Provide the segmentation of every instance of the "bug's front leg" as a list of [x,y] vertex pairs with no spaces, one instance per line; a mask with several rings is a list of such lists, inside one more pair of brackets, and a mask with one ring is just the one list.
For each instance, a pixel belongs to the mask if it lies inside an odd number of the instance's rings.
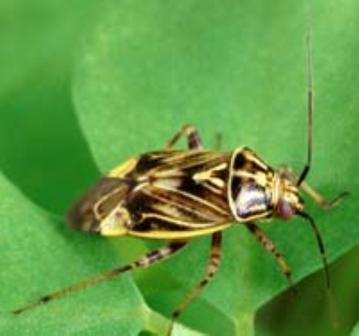
[[91,286],[95,284],[109,279],[113,277],[134,269],[139,268],[144,268],[149,266],[155,262],[158,262],[167,258],[173,255],[178,251],[184,247],[188,243],[185,241],[181,241],[177,240],[171,242],[167,245],[157,250],[152,251],[130,264],[125,265],[108,271],[100,274],[94,277],[84,280],[73,285],[48,294],[33,302],[25,306],[20,308],[13,311],[14,314],[19,314],[25,311],[36,307],[42,304],[47,303],[52,300],[57,299],[65,295]]
[[191,149],[202,149],[203,147],[201,139],[198,131],[194,126],[187,124],[182,127],[178,132],[176,132],[174,136],[170,139],[165,147],[165,149],[171,149],[178,141],[182,136],[186,136],[187,138],[188,147]]
[[300,186],[300,190],[301,189],[306,193],[315,201],[320,204],[323,208],[328,209],[336,205],[345,197],[350,195],[350,193],[346,191],[339,194],[338,196],[331,200],[328,200],[321,196],[317,191],[312,188],[304,181],[303,181]]
[[167,335],[168,336],[172,335],[173,326],[175,321],[180,315],[187,306],[203,289],[209,282],[213,277],[218,269],[220,261],[221,251],[222,232],[217,232],[212,235],[212,239],[210,255],[209,262],[207,267],[207,271],[205,275],[201,281],[195,286],[187,296],[177,307],[172,314],[171,320]]
[[261,229],[254,223],[245,223],[246,226],[248,230],[252,233],[268,252],[270,252],[275,258],[281,270],[281,271],[287,279],[291,288],[295,291],[291,277],[291,270],[282,254],[278,251],[274,244],[267,236],[265,232]]

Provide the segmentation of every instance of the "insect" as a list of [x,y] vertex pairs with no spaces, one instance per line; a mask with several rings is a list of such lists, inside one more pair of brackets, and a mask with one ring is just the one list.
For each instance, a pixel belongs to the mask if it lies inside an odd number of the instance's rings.
[[[184,126],[172,137],[163,150],[150,152],[128,160],[123,164],[111,171],[72,206],[68,213],[68,220],[72,228],[84,231],[98,233],[104,236],[120,236],[127,235],[147,239],[158,239],[171,240],[166,246],[151,252],[132,263],[114,269],[42,297],[38,300],[14,311],[18,314],[62,296],[137,268],[144,268],[172,256],[180,251],[196,236],[211,235],[211,251],[205,275],[172,313],[168,334],[171,335],[174,323],[189,303],[195,298],[214,276],[220,263],[222,239],[222,231],[231,226],[239,224],[246,227],[275,259],[280,269],[291,285],[291,270],[284,257],[256,222],[274,217],[287,220],[296,215],[301,216],[312,226],[323,261],[328,287],[329,277],[324,245],[316,225],[312,217],[304,211],[304,203],[300,193],[306,193],[324,208],[330,208],[348,193],[342,193],[330,202],[325,199],[304,181],[311,167],[312,151],[312,126],[313,104],[312,63],[309,34],[307,40],[307,94],[308,106],[307,161],[301,174],[297,175],[287,167],[273,169],[253,151],[245,146],[230,152],[209,151],[204,149],[198,131],[191,125]],[[183,135],[187,138],[188,150],[177,150],[173,147]]]

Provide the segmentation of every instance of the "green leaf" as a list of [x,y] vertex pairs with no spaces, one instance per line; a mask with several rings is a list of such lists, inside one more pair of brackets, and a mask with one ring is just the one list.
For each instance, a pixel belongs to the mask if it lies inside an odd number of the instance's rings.
[[[0,4],[0,62],[1,66],[0,87],[0,166],[5,175],[32,200],[43,207],[57,213],[62,213],[78,193],[98,177],[98,171],[90,155],[86,144],[80,131],[74,115],[71,93],[71,86],[73,67],[73,61],[79,42],[94,16],[93,11],[93,1],[43,0],[24,1],[20,0],[2,0]],[[76,171],[86,171],[81,176],[75,175]]]
[[[25,195],[42,207],[58,213],[62,212],[75,194],[96,178],[98,173],[76,121],[70,94],[73,55],[80,57],[75,88],[75,99],[81,124],[97,163],[103,172],[130,156],[161,147],[183,123],[191,122],[198,126],[208,148],[214,148],[215,134],[222,131],[226,151],[241,144],[249,145],[275,166],[284,161],[300,171],[305,157],[305,16],[301,3],[276,2],[194,1],[109,1],[94,8],[101,18],[98,24],[90,9],[91,1],[11,1],[0,3],[1,48],[0,109],[0,163],[2,171]],[[109,240],[70,232],[62,221],[40,210],[1,176],[0,181],[0,213],[2,224],[0,333],[13,335],[102,334],[136,334],[143,329],[163,335],[169,321],[165,318],[204,273],[209,238],[196,239],[182,254],[166,263],[135,274],[140,293],[129,274],[42,307],[15,318],[8,312],[46,293],[127,262],[160,244],[126,238]],[[349,187],[354,195],[358,192],[357,112],[358,98],[356,91],[358,84],[357,3],[352,0],[342,3],[320,0],[313,7],[314,68],[316,97],[314,159],[309,181],[325,195],[332,196]],[[258,308],[287,286],[273,261],[240,225],[225,232],[223,264],[216,278],[181,318],[188,326],[211,334],[252,335],[254,315]],[[295,279],[300,279],[322,266],[309,227],[295,219],[288,227],[277,221],[263,225],[293,267]],[[308,200],[308,208],[318,221],[331,261],[358,244],[357,208],[353,197],[329,212],[324,212]],[[77,54],[77,46],[88,29],[88,36],[82,55]],[[177,324],[175,335],[198,335]]]
[[[193,123],[198,127],[208,148],[214,148],[215,133],[222,132],[226,150],[246,143],[275,166],[285,162],[299,172],[304,165],[306,145],[306,52],[304,41],[306,20],[303,4],[281,1],[274,4],[264,1],[238,3],[234,0],[202,2],[188,0],[184,1],[135,1],[109,2],[107,12],[89,35],[78,68],[74,92],[79,120],[97,163],[104,172],[131,156],[150,150],[161,148],[175,131],[185,123]],[[359,98],[355,92],[359,76],[358,45],[351,42],[356,40],[355,1],[339,3],[318,1],[313,8],[314,34],[313,38],[316,103],[314,130],[313,166],[308,181],[329,198],[348,188],[355,194],[359,191],[358,165],[359,155],[355,145],[359,139],[356,127],[359,116],[356,110]],[[288,286],[274,262],[240,224],[225,232],[223,264],[216,278],[183,316],[183,321],[210,334],[248,335],[252,333],[253,315],[257,309]],[[149,305],[167,315],[204,273],[209,240],[205,237],[195,240],[188,249],[165,265],[153,267],[137,279]],[[262,226],[289,260],[296,281],[323,267],[309,226],[298,218],[286,223],[275,220]],[[358,244],[359,236],[357,207],[352,196],[335,209],[324,211],[307,199],[307,209],[316,219],[321,230],[330,262]],[[126,251],[135,250],[144,243],[132,240]]]
[[353,336],[358,336],[359,334],[359,323],[357,323],[355,327],[353,329],[350,335]]
[[322,273],[318,272],[308,277],[297,286],[299,295],[294,296],[289,290],[272,300],[258,311],[256,315],[256,336],[291,336],[314,335],[339,336],[348,336],[350,331],[358,320],[358,304],[359,292],[357,271],[357,267],[359,259],[359,247],[358,246],[330,265],[331,283],[330,304],[327,304],[328,300],[323,296],[320,290],[322,283]]
[[[0,281],[1,297],[7,300],[2,300],[0,318],[0,329],[2,335],[52,335],[73,334],[79,335],[112,334],[131,335],[136,335],[142,330],[165,332],[168,321],[147,306],[132,279],[129,275],[122,276],[121,281],[115,280],[105,282],[80,293],[71,295],[52,303],[16,316],[10,312],[46,293],[66,286],[76,281],[103,271],[104,267],[110,268],[113,260],[113,250],[107,240],[96,237],[89,238],[90,244],[66,228],[63,222],[35,207],[0,174],[0,195],[4,196],[0,206],[0,215],[2,219],[1,262],[2,275]],[[182,327],[182,335],[200,335]]]

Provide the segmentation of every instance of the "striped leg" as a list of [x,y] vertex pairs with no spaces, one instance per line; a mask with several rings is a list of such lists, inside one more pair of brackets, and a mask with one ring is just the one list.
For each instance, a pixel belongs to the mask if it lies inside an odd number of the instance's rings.
[[278,251],[273,242],[266,236],[265,232],[258,227],[255,223],[245,223],[246,226],[252,234],[254,234],[258,241],[262,244],[264,248],[274,256],[281,270],[281,271],[287,279],[291,288],[295,291],[291,277],[291,270],[282,254]]
[[171,149],[178,141],[182,136],[186,136],[189,149],[202,149],[203,147],[201,139],[197,130],[194,126],[190,125],[186,124],[188,125],[185,125],[177,132],[175,134],[169,141],[165,147],[165,149]]
[[63,296],[71,293],[91,286],[99,282],[105,281],[113,277],[134,269],[139,268],[144,268],[150,266],[152,263],[160,261],[171,256],[184,247],[188,243],[185,241],[177,241],[179,240],[171,242],[166,246],[157,250],[150,252],[133,263],[122,266],[100,274],[94,277],[84,280],[73,285],[48,294],[40,298],[40,299],[20,308],[13,311],[14,314],[19,314],[25,311],[36,307],[42,304],[47,303],[52,300],[57,299]]
[[217,232],[212,235],[212,241],[209,261],[206,274],[202,280],[195,286],[187,296],[177,307],[172,314],[171,320],[167,335],[169,336],[172,334],[173,326],[175,321],[180,315],[190,302],[198,295],[214,276],[218,268],[220,260],[221,252],[221,248],[222,232]]

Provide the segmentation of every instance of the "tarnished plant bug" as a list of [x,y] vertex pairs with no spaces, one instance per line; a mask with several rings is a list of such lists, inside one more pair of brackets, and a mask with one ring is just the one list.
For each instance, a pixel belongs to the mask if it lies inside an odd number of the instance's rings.
[[[127,235],[147,239],[171,240],[166,246],[149,253],[132,263],[111,270],[63,289],[47,294],[36,301],[14,311],[18,314],[35,307],[136,268],[145,268],[156,262],[166,259],[183,249],[195,236],[212,235],[211,251],[206,274],[172,313],[171,323],[168,330],[168,335],[172,334],[173,324],[188,304],[194,299],[213,277],[218,269],[221,253],[222,231],[235,224],[242,224],[252,233],[268,252],[273,255],[280,269],[291,285],[291,271],[284,257],[256,222],[274,217],[284,220],[290,219],[295,215],[302,217],[311,225],[322,257],[328,288],[329,276],[324,245],[317,227],[312,217],[304,211],[304,204],[300,192],[305,193],[324,208],[330,208],[348,193],[344,192],[329,202],[325,199],[304,181],[310,170],[312,157],[312,126],[313,104],[312,61],[310,41],[310,33],[307,37],[307,111],[308,119],[307,142],[307,161],[301,173],[297,175],[287,167],[274,169],[266,163],[253,151],[246,147],[240,147],[231,152],[206,151],[203,147],[198,131],[191,125],[184,126],[171,138],[163,150],[149,152],[129,160],[111,171],[96,184],[75,203],[68,212],[68,221],[71,227],[77,230],[98,233],[104,236],[120,236]],[[172,148],[183,135],[187,137],[188,150],[176,150]]]

